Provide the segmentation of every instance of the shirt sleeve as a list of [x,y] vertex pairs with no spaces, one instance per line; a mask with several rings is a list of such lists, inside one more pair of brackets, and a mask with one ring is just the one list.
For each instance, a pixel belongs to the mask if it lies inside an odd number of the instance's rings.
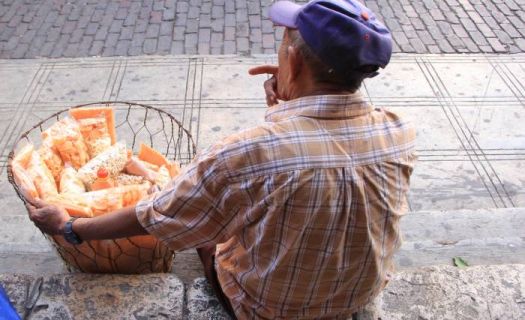
[[167,188],[157,193],[153,196],[138,203],[135,209],[138,220],[148,232],[159,239],[173,250],[182,250],[206,246],[224,242],[230,238],[238,227],[240,222],[234,202],[233,192],[227,180],[225,170],[222,166],[218,147],[205,152],[182,170],[184,171],[172,181]]

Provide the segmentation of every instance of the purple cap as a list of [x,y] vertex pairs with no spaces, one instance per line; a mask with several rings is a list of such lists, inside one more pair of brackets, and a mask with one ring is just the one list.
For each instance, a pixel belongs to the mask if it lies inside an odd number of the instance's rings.
[[[378,21],[372,11],[356,0],[314,0],[304,5],[299,5],[289,1],[277,1],[270,8],[269,17],[275,24],[299,30],[301,35],[305,42],[318,57],[322,61],[336,71],[343,74],[367,65],[379,66],[383,68],[389,63],[392,52],[392,40],[390,32],[383,24]],[[378,73],[372,73],[368,76],[373,76]]]

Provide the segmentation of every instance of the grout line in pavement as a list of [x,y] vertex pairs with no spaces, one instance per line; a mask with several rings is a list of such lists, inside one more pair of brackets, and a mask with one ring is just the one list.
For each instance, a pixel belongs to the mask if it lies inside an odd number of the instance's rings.
[[198,131],[194,135],[193,128],[194,130],[192,120],[195,109],[197,102],[196,96],[200,96],[200,92],[201,90],[200,86],[199,73],[199,67],[201,59],[197,58],[192,61],[192,68],[193,72],[192,77],[192,90],[191,95],[192,97],[191,102],[191,106],[189,110],[189,116],[185,111],[185,117],[186,123],[183,123],[191,134],[195,136],[195,140],[198,141]]
[[128,65],[127,60],[125,60],[123,61],[124,65],[122,69],[122,60],[121,62],[121,66],[119,67],[119,71],[117,77],[117,84],[118,82],[116,93],[114,93],[114,101],[118,101],[123,82],[125,77]]
[[[105,61],[99,61],[94,57],[87,58],[83,62],[55,61],[56,66],[55,69],[63,69],[78,68],[80,69],[85,68],[89,69],[94,68],[99,68],[110,67],[119,62],[126,61],[129,66],[152,67],[179,66],[187,65],[187,60],[201,59],[205,59],[198,56],[187,58],[170,58],[173,60],[160,61],[156,61],[137,59],[131,59],[127,57],[114,57],[114,59]],[[222,61],[218,59],[214,58],[216,60],[206,60],[209,62],[204,62],[203,65],[210,66],[219,66],[238,65],[239,63],[250,62],[250,65],[255,65],[265,60],[259,59],[239,59],[234,62],[227,60]],[[20,69],[20,66],[16,64],[11,65],[7,65],[0,63],[3,69],[11,69],[16,70]],[[32,65],[28,65],[27,68],[32,68]]]
[[190,86],[189,85],[191,70],[191,60],[190,58],[187,62],[186,77],[186,82],[184,95],[183,102],[183,106],[182,104],[183,109],[181,122],[184,126],[184,118],[188,101],[188,91]]
[[123,75],[122,77],[123,72],[122,67],[122,61],[120,58],[117,62],[118,64],[116,68],[114,73],[112,73],[112,74],[114,78],[112,81],[111,86],[111,90],[109,91],[109,95],[107,101],[117,101],[118,99],[118,89],[122,80]]
[[[475,150],[474,155],[477,161],[481,167],[486,179],[488,179],[499,199],[504,207],[508,207],[508,205],[515,206],[513,201],[502,183],[500,178],[487,157],[486,156],[483,149],[475,138],[472,131],[468,125],[462,114],[457,107],[454,100],[450,96],[450,92],[434,67],[431,63],[427,67],[435,74],[434,78],[438,81],[437,85],[441,87],[440,91],[442,92],[443,100],[448,106],[443,110],[446,112],[450,112],[452,116],[448,119],[453,119],[452,125],[456,124],[459,132],[461,132],[466,140],[466,144],[470,145],[471,149]],[[491,81],[494,70],[493,68],[487,88]],[[478,173],[483,180],[483,176],[478,169]],[[473,161],[474,164],[477,163]]]
[[[197,61],[197,58],[192,58],[187,61],[186,91],[185,89],[184,98],[183,109],[181,122],[185,129],[189,131],[193,138],[195,143],[197,138],[192,131],[192,119],[195,89],[197,73],[197,69],[196,65]],[[177,133],[181,135],[181,132]]]
[[[33,108],[37,105],[40,96],[54,69],[55,63],[43,63],[44,70],[35,86],[27,100],[25,104],[28,107],[24,108],[20,108],[24,110],[19,114],[18,113],[14,116],[18,118],[18,121],[13,121],[14,127],[11,132],[9,139],[7,143],[11,142],[11,139],[17,139],[24,129],[26,125],[27,119],[30,114],[35,116]],[[5,146],[4,148],[3,154],[9,153],[12,150],[5,150]],[[12,141],[13,143],[13,148],[16,148],[16,141]],[[37,115],[36,117],[40,119]],[[30,124],[31,126],[35,124]]]
[[[374,104],[379,106],[383,105],[387,108],[416,107],[420,106],[440,108],[441,104],[436,99],[436,97],[379,97],[368,97],[368,99],[374,99]],[[456,107],[460,109],[464,107],[474,107],[485,108],[498,107],[520,106],[524,105],[514,97],[487,97],[482,100],[476,97],[469,98],[467,97],[449,97],[455,101]],[[261,98],[244,98],[236,99],[226,98],[222,99],[214,98],[200,98],[203,108],[221,108],[222,106],[238,108],[251,108],[265,106],[265,100]],[[129,101],[149,104],[154,105],[183,105],[185,101],[192,101],[193,97],[183,99],[163,99],[151,100],[129,99]],[[76,100],[72,101],[38,101],[39,106],[51,108],[55,106],[63,107],[61,106],[94,102],[96,100]],[[0,109],[3,110],[15,109],[18,104],[23,105],[27,103],[11,102],[0,102]],[[3,106],[14,106],[12,107],[1,107]],[[115,77],[112,74],[111,78]],[[108,100],[109,98],[102,98]]]
[[19,134],[19,129],[18,131],[19,124],[25,116],[29,111],[29,108],[21,108],[22,104],[26,104],[29,106],[34,93],[39,86],[42,79],[42,77],[46,76],[46,80],[49,75],[48,68],[49,64],[40,64],[38,69],[35,73],[30,83],[18,105],[13,116],[12,121],[10,121],[1,138],[0,139],[0,151],[2,151],[2,154],[10,152],[12,150],[5,150],[13,136]]
[[199,92],[199,100],[198,111],[196,128],[195,133],[195,142],[198,149],[199,138],[200,136],[201,111],[202,109],[202,92],[203,88],[204,70],[204,65],[203,61],[201,61],[200,67],[200,71]]
[[[459,131],[462,128],[456,128],[453,121],[450,119],[454,115],[450,115],[448,111],[447,113],[448,105],[443,99],[443,94],[441,93],[441,89],[438,82],[434,81],[436,75],[432,71],[428,65],[428,62],[422,58],[418,61],[418,65],[421,69],[424,75],[431,87],[437,99],[440,103],[442,105],[442,109],[458,139],[464,150],[468,149],[465,144]],[[476,163],[470,154],[467,155],[469,159],[481,180],[485,188],[489,194],[495,206],[499,207],[497,202],[488,186],[479,170],[479,169],[476,165]]]
[[[197,88],[197,81],[200,85],[200,81],[198,81],[198,68],[199,58],[193,58],[192,61],[192,70],[191,93],[189,93],[192,99],[187,101],[189,101],[189,109],[186,108],[184,113],[185,119],[183,123],[194,138],[196,145],[198,145],[198,132],[193,132],[192,119],[195,105],[196,101],[196,90],[198,90],[200,96],[201,87]],[[187,103],[186,107],[188,106]],[[189,116],[188,114],[189,111]],[[198,129],[198,124],[197,127]]]
[[[474,152],[486,174],[489,180],[493,185],[498,195],[501,199],[506,207],[505,200],[505,195],[511,206],[516,207],[511,197],[505,188],[499,176],[487,157],[483,149],[475,137],[473,131],[471,130],[462,114],[457,107],[454,100],[451,98],[451,107],[457,112],[458,118],[455,118],[461,120],[462,124],[459,123],[460,128],[465,128],[470,134],[467,138],[467,143],[473,146],[472,141],[474,142],[474,146],[478,148],[472,148],[477,151]],[[492,79],[495,69],[493,69],[488,81],[485,92],[485,96],[493,77]],[[439,78],[448,95],[450,94],[445,84],[439,77],[439,75],[435,69],[434,70],[438,78]],[[499,188],[503,189],[503,195],[500,194],[500,190]],[[493,181],[497,179],[497,183]],[[492,175],[495,177],[494,179]]]
[[[525,91],[525,87],[516,77],[514,73],[510,69],[507,64],[502,64],[498,63],[494,66],[498,74],[502,79],[505,84],[509,87],[515,97],[517,98],[521,105],[525,105],[525,97],[523,93]],[[504,68],[506,70],[500,70]]]
[[[115,60],[127,60],[130,66],[136,65],[145,66],[153,65],[156,66],[163,66],[167,64],[182,65],[186,65],[188,60],[198,58],[204,59],[204,65],[235,65],[239,63],[248,62],[252,64],[264,63],[268,62],[268,58],[274,59],[275,54],[268,54],[266,55],[256,55],[249,57],[234,55],[208,56],[191,55],[177,56],[146,56],[138,58],[129,56],[101,57],[95,56],[71,59],[67,58],[57,59],[45,59],[47,58],[16,60],[0,59],[0,65],[3,70],[8,69],[33,68],[35,64],[47,63],[52,60],[56,65],[56,70],[63,67],[72,68],[70,67],[89,68],[96,66],[110,67]],[[402,64],[415,62],[415,60],[424,57],[431,59],[436,64],[463,63],[467,61],[476,64],[482,64],[490,61],[502,63],[525,63],[525,55],[521,54],[515,55],[468,54],[449,54],[445,55],[425,54],[395,54],[391,57],[393,62]],[[235,62],[231,61],[235,58]]]
[[111,82],[112,77],[114,73],[117,60],[113,61],[109,75],[107,79],[107,80],[104,93],[103,92],[102,100],[107,101],[109,100],[109,97],[110,91],[108,92],[109,87]]
[[[445,102],[444,111],[450,113],[449,121],[451,121],[451,126],[457,125],[457,132],[462,133],[462,137],[467,140],[461,144],[470,146],[471,149],[476,150],[475,146],[480,147],[473,135],[468,125],[455,105],[454,101],[450,97],[450,92],[431,63],[429,67],[433,73],[437,81],[437,86],[441,85],[440,91],[442,92],[443,100]],[[503,197],[497,187],[486,167],[484,165],[479,153],[474,152],[472,162],[483,182],[486,178],[489,182],[489,185],[484,183],[489,193],[495,192],[495,197],[492,198],[496,203],[498,198],[504,207],[507,207]],[[476,166],[478,163],[481,167],[481,170]],[[481,149],[481,156],[483,155],[483,151]],[[491,185],[495,190],[490,189]],[[463,122],[463,125],[460,123]]]
[[[496,65],[493,64],[493,61],[489,61],[496,71],[500,77],[513,93],[518,100],[520,101],[521,105],[525,105],[525,100],[523,94],[525,87],[521,83],[516,77],[514,73],[510,70],[507,64],[496,63]],[[488,164],[492,170],[501,187],[509,199],[509,200],[514,207],[516,206],[505,185],[497,174],[490,161],[487,160]],[[506,72],[502,71],[503,68],[506,69]]]
[[109,77],[108,82],[108,89],[110,89],[106,92],[106,96],[104,100],[109,101],[111,101],[113,96],[114,90],[116,83],[118,80],[118,76],[120,72],[120,68],[121,64],[120,60],[116,60]]

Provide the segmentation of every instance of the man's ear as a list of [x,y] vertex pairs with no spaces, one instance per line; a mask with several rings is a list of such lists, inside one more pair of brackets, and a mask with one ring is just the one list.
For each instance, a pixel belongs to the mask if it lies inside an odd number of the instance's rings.
[[289,75],[289,81],[293,81],[298,77],[302,70],[303,66],[303,58],[301,54],[298,50],[298,49],[292,46],[288,46],[287,50],[288,56],[288,61],[290,69]]

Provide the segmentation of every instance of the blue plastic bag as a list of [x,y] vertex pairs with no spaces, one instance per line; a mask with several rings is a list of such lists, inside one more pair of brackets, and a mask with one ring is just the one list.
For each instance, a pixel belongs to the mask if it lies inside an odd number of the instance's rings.
[[2,285],[0,285],[0,320],[19,320],[21,319],[18,314],[17,314],[8,297]]

